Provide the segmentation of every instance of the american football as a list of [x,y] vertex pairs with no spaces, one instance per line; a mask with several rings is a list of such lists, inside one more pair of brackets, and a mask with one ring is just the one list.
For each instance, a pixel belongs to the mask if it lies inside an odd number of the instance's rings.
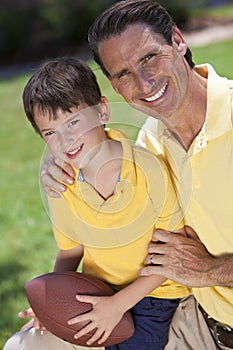
[[[87,346],[86,342],[94,333],[94,331],[90,332],[78,339],[75,339],[74,336],[80,329],[84,327],[86,323],[79,323],[72,325],[67,324],[68,320],[74,317],[92,310],[92,304],[79,302],[76,298],[76,294],[99,296],[110,296],[115,293],[108,285],[97,279],[83,273],[68,271],[66,272],[53,272],[39,276],[29,281],[25,286],[25,291],[31,307],[36,315],[46,328],[49,331],[58,337],[76,345]],[[113,330],[109,337],[101,346],[107,346],[117,344],[127,339],[133,335],[134,329],[134,324],[130,312],[126,312],[119,323]],[[89,346],[94,347],[99,347],[100,345],[96,342]]]

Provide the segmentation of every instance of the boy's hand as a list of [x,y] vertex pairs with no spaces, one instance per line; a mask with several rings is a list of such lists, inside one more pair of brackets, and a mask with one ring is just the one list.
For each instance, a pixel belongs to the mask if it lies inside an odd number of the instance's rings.
[[42,162],[41,168],[40,179],[41,184],[45,192],[51,197],[56,198],[60,198],[60,192],[66,191],[66,187],[63,183],[70,185],[74,183],[74,177],[75,175],[71,165],[53,157],[51,154],[46,154]]
[[22,330],[28,329],[34,327],[36,329],[41,329],[41,331],[46,331],[46,329],[36,316],[31,308],[19,312],[18,315],[21,318],[27,318],[31,317],[32,319],[22,326],[21,329]]
[[78,301],[82,302],[91,303],[93,306],[93,310],[89,312],[76,317],[68,321],[68,325],[74,324],[80,322],[84,322],[89,321],[88,325],[82,328],[79,332],[75,334],[75,340],[81,337],[85,334],[96,329],[94,335],[87,341],[87,345],[91,345],[93,342],[98,340],[98,344],[102,345],[101,344],[108,338],[112,331],[122,318],[124,311],[120,309],[119,305],[115,305],[113,297],[107,297],[81,296],[77,295],[76,297]]

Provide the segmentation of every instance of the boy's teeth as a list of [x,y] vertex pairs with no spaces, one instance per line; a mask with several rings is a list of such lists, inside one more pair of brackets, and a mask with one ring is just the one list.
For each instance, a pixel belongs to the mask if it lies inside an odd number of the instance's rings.
[[166,90],[167,86],[167,82],[156,94],[148,98],[146,98],[144,99],[148,102],[152,102],[156,100],[162,96]]
[[81,148],[81,146],[78,147],[78,148],[72,151],[66,152],[71,155],[72,155],[78,152]]

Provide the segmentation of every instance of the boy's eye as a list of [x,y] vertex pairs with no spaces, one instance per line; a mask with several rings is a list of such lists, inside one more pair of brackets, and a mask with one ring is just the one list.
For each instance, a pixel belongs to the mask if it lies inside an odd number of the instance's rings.
[[74,121],[70,121],[68,125],[68,127],[76,125],[79,121],[80,120],[72,120]]
[[54,131],[49,131],[45,133],[44,136],[49,136],[55,133]]

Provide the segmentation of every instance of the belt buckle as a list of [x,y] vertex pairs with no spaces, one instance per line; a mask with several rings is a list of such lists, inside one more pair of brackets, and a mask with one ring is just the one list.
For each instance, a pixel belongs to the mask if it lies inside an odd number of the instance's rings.
[[232,331],[231,327],[228,326],[228,325],[218,322],[216,322],[213,327],[214,335],[215,341],[216,339],[217,344],[225,346],[223,345],[225,345],[219,338],[219,330],[227,331],[230,332]]

